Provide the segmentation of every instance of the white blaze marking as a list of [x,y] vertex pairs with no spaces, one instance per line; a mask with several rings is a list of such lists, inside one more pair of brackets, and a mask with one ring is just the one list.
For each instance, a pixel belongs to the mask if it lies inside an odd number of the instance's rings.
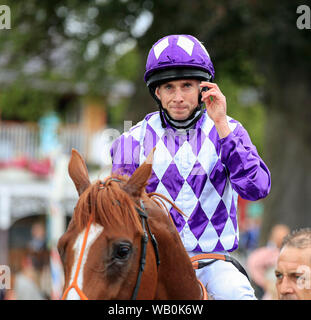
[[[101,233],[104,229],[102,225],[96,224],[92,224],[90,228],[83,256],[79,273],[77,280],[77,284],[79,288],[83,291],[83,272],[84,266],[86,262],[88,254],[90,248]],[[78,236],[73,247],[74,253],[74,263],[71,272],[70,278],[69,285],[71,285],[75,275],[80,254],[82,247],[85,231],[86,233],[86,227]],[[78,300],[81,298],[73,287],[68,293],[67,298],[69,300]]]

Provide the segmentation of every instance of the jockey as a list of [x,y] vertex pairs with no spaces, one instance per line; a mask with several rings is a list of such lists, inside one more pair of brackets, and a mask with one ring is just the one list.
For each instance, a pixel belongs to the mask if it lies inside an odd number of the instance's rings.
[[[110,150],[113,164],[112,171],[118,171],[130,175],[143,163],[152,149],[156,147],[153,160],[153,172],[145,191],[161,193],[172,201],[184,212],[186,216],[181,215],[172,207],[167,207],[179,233],[184,246],[190,257],[205,253],[228,254],[238,248],[239,234],[237,220],[237,205],[238,195],[245,199],[254,201],[266,197],[270,190],[270,172],[260,157],[247,132],[241,124],[227,115],[226,98],[213,80],[215,75],[213,64],[205,47],[195,37],[188,35],[169,35],[156,42],[151,49],[148,56],[144,78],[152,96],[158,104],[159,111],[147,114],[145,118],[127,132],[121,135],[113,144]],[[256,299],[248,278],[233,264],[222,260],[218,260],[196,271],[197,276],[206,287],[211,299]]]

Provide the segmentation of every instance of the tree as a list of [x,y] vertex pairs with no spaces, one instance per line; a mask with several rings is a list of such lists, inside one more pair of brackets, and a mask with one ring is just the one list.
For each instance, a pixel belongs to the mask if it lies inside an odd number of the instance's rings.
[[[311,149],[310,145],[311,127],[309,123],[311,116],[310,100],[311,54],[310,30],[297,29],[297,9],[300,3],[292,0],[263,2],[255,0],[211,1],[164,1],[154,1],[153,13],[154,19],[152,26],[138,44],[142,54],[142,61],[146,58],[147,49],[159,38],[169,33],[192,33],[205,42],[216,67],[216,81],[218,81],[217,72],[230,74],[232,79],[242,84],[252,84],[261,88],[263,93],[263,102],[266,108],[266,139],[264,157],[272,173],[272,191],[265,202],[265,211],[262,236],[266,240],[270,227],[276,223],[286,223],[292,228],[311,225],[309,193],[311,189],[311,171],[309,167],[311,160]],[[147,93],[140,89],[133,103],[144,106],[143,101],[147,101]]]
[[[311,172],[309,165],[311,161],[311,149],[310,144],[311,130],[309,123],[311,116],[310,102],[311,98],[311,64],[310,60],[311,48],[311,37],[310,30],[302,30],[297,27],[297,20],[299,16],[296,12],[300,3],[296,1],[277,2],[273,1],[268,4],[260,2],[256,3],[252,8],[251,14],[253,25],[251,33],[255,39],[251,51],[259,71],[265,78],[265,95],[264,100],[267,107],[267,134],[265,154],[272,174],[272,188],[271,193],[266,202],[263,235],[267,233],[270,226],[276,223],[282,222],[287,224],[292,228],[306,227],[311,225],[310,208]],[[258,46],[254,45],[258,40]]]
[[[86,93],[107,93],[118,78],[124,77],[123,68],[131,68],[129,79],[135,82],[136,91],[128,108],[124,107],[126,118],[135,121],[140,120],[146,112],[155,110],[155,106],[142,79],[148,51],[156,40],[168,34],[192,34],[205,43],[216,68],[216,80],[230,97],[230,101],[235,100],[232,111],[245,120],[246,126],[253,127],[256,120],[260,123],[266,118],[265,132],[266,136],[263,157],[272,172],[272,190],[265,202],[264,236],[272,224],[283,222],[293,228],[311,224],[309,193],[311,181],[311,172],[309,168],[311,157],[309,118],[311,120],[310,95],[311,57],[310,30],[297,28],[299,2],[294,0],[275,1],[245,0],[218,1],[184,0],[132,0],[96,1],[60,0],[52,2],[33,0],[22,3],[8,1],[12,14],[12,30],[1,33],[0,52],[6,68],[19,72],[32,62],[42,67],[36,72],[29,73],[31,80],[38,76],[41,86],[45,79],[54,84],[67,81],[72,91],[83,82]],[[254,86],[262,95],[262,102],[265,106],[265,116],[260,112],[260,106],[253,105],[250,113],[238,110],[240,89]],[[130,49],[129,60],[122,61],[121,68],[115,67],[118,56]],[[148,18],[143,28],[138,26],[143,16]],[[251,112],[253,116],[252,121],[248,122]]]
[[[0,107],[3,116],[10,118],[14,108],[14,114],[17,119],[30,120],[37,120],[41,113],[50,108],[57,98],[65,94],[70,95],[80,95],[105,96],[119,79],[129,79],[135,67],[135,54],[129,57],[129,64],[119,72],[116,65],[124,54],[135,47],[135,39],[131,34],[136,23],[144,11],[144,1],[102,1],[98,0],[86,1],[69,0],[61,1],[57,0],[52,2],[46,1],[30,0],[26,2],[7,0],[5,4],[9,6],[12,15],[11,30],[0,30],[0,60],[1,74],[0,78],[2,97],[0,101]],[[18,94],[19,100],[14,96],[13,92]],[[42,99],[37,98],[42,95]]]

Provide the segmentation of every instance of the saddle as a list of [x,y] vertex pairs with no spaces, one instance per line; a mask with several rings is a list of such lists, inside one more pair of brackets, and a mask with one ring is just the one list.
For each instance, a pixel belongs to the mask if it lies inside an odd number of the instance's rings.
[[[234,258],[230,256],[222,254],[207,253],[203,253],[192,257],[190,259],[192,263],[192,265],[195,270],[200,269],[209,265],[219,260],[230,262],[243,274],[249,279],[247,273],[240,263]],[[206,289],[202,282],[198,279],[198,281],[202,289],[203,293],[203,300],[208,300],[208,294]],[[209,261],[205,261],[203,260],[209,259]]]

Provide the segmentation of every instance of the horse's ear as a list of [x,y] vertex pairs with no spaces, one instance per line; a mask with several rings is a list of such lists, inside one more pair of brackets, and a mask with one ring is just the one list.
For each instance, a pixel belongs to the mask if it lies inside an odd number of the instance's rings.
[[79,195],[79,196],[87,189],[90,184],[90,182],[87,168],[84,160],[77,150],[73,149],[72,150],[71,159],[70,159],[68,167],[68,171],[71,178],[74,183]]
[[134,197],[140,197],[142,194],[147,184],[152,172],[152,168],[153,156],[155,149],[154,147],[153,149],[149,154],[144,163],[138,168],[136,170],[127,182],[123,189]]

